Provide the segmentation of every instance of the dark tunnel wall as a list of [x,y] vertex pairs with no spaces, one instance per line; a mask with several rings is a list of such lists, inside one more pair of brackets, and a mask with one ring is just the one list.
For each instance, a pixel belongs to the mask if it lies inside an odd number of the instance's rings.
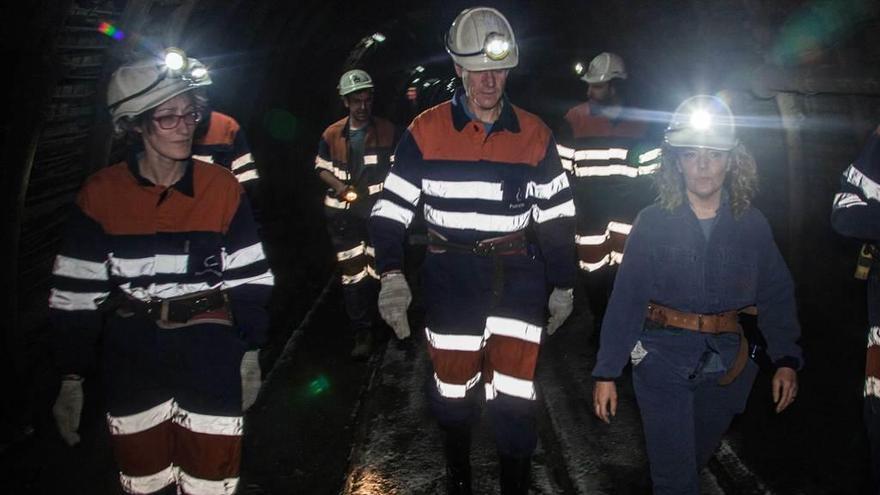
[[[3,284],[12,293],[3,301],[7,319],[2,346],[5,383],[30,405],[40,402],[28,392],[35,375],[47,374],[46,340],[52,338],[45,323],[48,275],[68,204],[86,173],[105,164],[110,153],[108,120],[103,109],[103,88],[110,71],[136,50],[174,43],[210,64],[214,83],[210,90],[214,107],[234,116],[244,125],[263,177],[267,243],[283,299],[274,301],[276,346],[297,323],[332,271],[332,258],[323,228],[319,184],[310,169],[320,131],[344,113],[334,89],[341,71],[358,65],[370,71],[379,83],[377,110],[405,126],[414,113],[447,93],[424,91],[414,106],[403,97],[416,65],[426,66],[425,75],[446,81],[454,72],[442,45],[443,33],[457,13],[471,2],[373,2],[206,0],[29,1],[6,7],[13,22],[3,49],[16,68],[12,91],[2,136],[7,230],[13,240],[4,246]],[[633,105],[668,111],[690,93],[726,91],[737,113],[761,117],[761,126],[743,128],[742,137],[757,155],[763,188],[757,204],[768,215],[798,282],[803,318],[818,318],[829,327],[836,324],[816,307],[841,285],[852,300],[860,300],[860,287],[850,279],[854,246],[832,234],[827,217],[839,173],[853,159],[863,138],[880,119],[876,72],[880,56],[877,5],[868,1],[624,0],[612,2],[563,1],[544,4],[520,1],[486,2],[508,14],[521,44],[521,63],[510,80],[512,100],[557,126],[565,110],[585,97],[584,85],[572,74],[572,65],[605,50],[620,52],[628,62],[631,76],[628,87]],[[835,342],[834,349],[855,356],[838,373],[847,385],[830,400],[858,401],[861,356],[846,350],[864,336],[855,333]],[[15,407],[4,401],[5,424],[25,424],[42,410]],[[819,352],[825,339],[805,335],[808,355],[830,370],[835,364]],[[123,42],[114,41],[94,31],[95,22],[114,21],[127,35]],[[776,86],[753,71],[763,65],[790,77]],[[360,51],[359,42],[376,31],[384,33],[388,40]],[[856,302],[846,318],[858,322],[861,308]]]

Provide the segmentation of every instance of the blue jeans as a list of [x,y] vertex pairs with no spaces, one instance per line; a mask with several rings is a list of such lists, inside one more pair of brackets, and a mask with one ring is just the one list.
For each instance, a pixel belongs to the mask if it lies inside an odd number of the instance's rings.
[[734,382],[725,386],[718,385],[718,380],[732,364],[737,353],[740,338],[734,334],[711,335],[667,327],[658,329],[645,329],[640,338],[641,345],[647,353],[633,368],[633,383],[642,418],[653,486],[655,495],[670,494],[699,494],[699,470],[706,465],[734,416],[743,411],[758,369],[757,365],[750,360]]

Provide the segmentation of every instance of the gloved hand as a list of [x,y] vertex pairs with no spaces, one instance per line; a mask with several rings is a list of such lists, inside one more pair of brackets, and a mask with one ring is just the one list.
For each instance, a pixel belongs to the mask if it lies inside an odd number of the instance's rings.
[[551,335],[562,325],[572,312],[573,308],[573,288],[563,289],[556,287],[552,292],[549,298],[548,305],[550,316],[547,325],[547,334]]
[[81,378],[66,378],[62,380],[60,389],[52,409],[53,416],[55,420],[59,434],[66,443],[71,446],[79,443],[80,437],[77,431],[79,427],[84,398]]
[[382,275],[380,292],[378,298],[378,306],[379,312],[384,321],[392,328],[399,339],[404,339],[411,335],[407,317],[407,309],[412,299],[412,295],[404,274],[400,272],[390,272]]
[[242,394],[242,411],[248,410],[255,401],[259,392],[262,382],[261,371],[259,361],[259,349],[255,350],[247,351],[243,356],[240,367]]

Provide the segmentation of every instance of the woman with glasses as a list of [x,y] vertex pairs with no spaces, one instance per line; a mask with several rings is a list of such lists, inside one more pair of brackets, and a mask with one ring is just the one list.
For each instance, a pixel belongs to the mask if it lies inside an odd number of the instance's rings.
[[759,328],[768,343],[767,351],[776,368],[771,387],[777,414],[787,408],[797,396],[797,373],[802,361],[792,279],[764,216],[750,204],[757,185],[756,162],[736,137],[733,114],[722,100],[709,96],[696,96],[681,103],[666,131],[661,167],[657,174],[658,203],[641,211],[630,233],[604,322],[594,375],[596,381],[593,396],[595,414],[607,423],[617,411],[616,380],[629,360],[633,366],[633,383],[643,423],[654,494],[699,494],[699,470],[706,465],[735,414],[743,412],[758,366],[748,358],[748,344],[736,319],[739,311],[756,306]]
[[194,132],[203,115],[191,90],[211,83],[203,66],[193,58],[175,71],[153,59],[119,67],[109,83],[108,104],[116,129],[131,142],[126,159],[87,178],[73,208],[63,248],[55,260],[49,304],[55,333],[56,361],[63,380],[53,411],[62,438],[71,445],[80,440],[77,431],[82,408],[84,379],[101,368],[109,428],[123,490],[128,493],[166,492],[217,494],[233,494],[238,482],[242,427],[240,366],[245,349],[258,347],[264,340],[267,318],[264,307],[273,283],[246,196],[230,170],[190,158]]

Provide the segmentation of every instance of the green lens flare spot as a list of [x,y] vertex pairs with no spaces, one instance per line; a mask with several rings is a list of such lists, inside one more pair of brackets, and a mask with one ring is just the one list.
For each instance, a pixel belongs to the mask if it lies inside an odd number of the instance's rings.
[[283,141],[292,141],[297,132],[298,126],[298,120],[294,115],[287,111],[282,109],[272,109],[266,113],[263,120],[264,126],[270,135],[274,138]]
[[308,388],[310,395],[315,396],[319,395],[323,393],[329,389],[330,383],[324,375],[320,375],[308,384]]

